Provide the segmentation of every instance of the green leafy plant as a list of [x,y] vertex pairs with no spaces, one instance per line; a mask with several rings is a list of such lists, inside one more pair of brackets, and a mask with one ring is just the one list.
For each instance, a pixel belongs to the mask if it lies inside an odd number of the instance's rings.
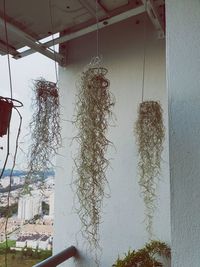
[[161,165],[161,154],[163,150],[164,132],[164,128],[162,114],[162,109],[159,103],[155,101],[145,101],[140,104],[138,114],[138,119],[135,126],[136,140],[138,145],[139,163],[138,161],[139,177],[139,183],[143,197],[144,202],[145,206],[145,216],[146,228],[150,239],[152,239],[153,233],[153,219],[155,208],[156,190],[158,178],[160,173]]
[[[109,160],[105,156],[108,146],[111,142],[107,139],[106,134],[109,125],[108,122],[111,118],[112,114],[112,109],[114,102],[109,91],[109,80],[105,77],[107,73],[107,69],[100,67],[90,67],[82,73],[81,80],[79,85],[76,106],[76,111],[74,123],[78,129],[78,133],[75,138],[79,145],[79,151],[76,157],[75,162],[77,178],[74,183],[78,204],[76,205],[76,209],[82,224],[82,231],[83,237],[88,241],[90,252],[100,249],[99,240],[100,240],[99,231],[99,226],[101,222],[101,212],[103,199],[106,194],[105,191],[105,187],[108,183],[106,176],[106,170],[109,164]],[[96,251],[95,254],[96,261],[98,263]]]
[[171,257],[171,250],[169,246],[163,242],[157,241],[150,241],[152,242],[146,244],[145,247],[136,251],[135,250],[131,251],[129,250],[128,252],[123,259],[118,258],[116,262],[111,266],[115,267],[162,267],[163,265],[161,261],[157,258],[165,258],[170,259]]

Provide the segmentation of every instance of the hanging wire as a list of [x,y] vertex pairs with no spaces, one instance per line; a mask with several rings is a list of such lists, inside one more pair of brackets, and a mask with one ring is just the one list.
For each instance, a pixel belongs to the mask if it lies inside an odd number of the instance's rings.
[[56,56],[55,43],[54,35],[53,31],[54,33],[53,20],[52,7],[51,0],[49,0],[49,10],[50,16],[51,30],[53,47],[54,59],[55,70],[56,82],[57,85],[58,81],[58,73],[56,60]]
[[96,55],[98,59],[99,57],[99,25],[98,10],[98,1],[96,0],[96,4],[95,2],[96,6],[96,10],[95,12],[96,18]]
[[7,54],[7,59],[8,65],[9,75],[10,91],[10,95],[12,99],[13,97],[13,92],[12,79],[11,70],[10,57],[9,52],[8,37],[7,23],[6,10],[6,0],[4,0],[3,5],[4,21],[4,26],[5,32],[6,42],[7,46],[6,44]]
[[[10,98],[7,98],[7,100],[14,101],[18,102],[19,105],[15,106],[13,104],[13,107],[17,112],[19,116],[20,120],[16,140],[13,162],[10,174],[10,180],[8,193],[7,198],[7,214],[5,224],[5,238],[6,242],[5,255],[5,267],[9,266],[8,265],[8,254],[7,256],[8,248],[8,232],[7,234],[8,227],[8,223],[10,207],[10,201],[11,187],[11,183],[13,172],[16,162],[18,148],[20,132],[21,130],[22,121],[22,117],[20,113],[17,108],[23,106],[23,104],[19,101],[13,99],[13,90],[12,79],[11,68],[9,50],[8,33],[7,26],[6,5],[6,0],[4,0],[3,3],[4,24],[5,34],[6,39],[7,57],[9,76],[10,94]],[[8,160],[10,153],[10,122],[9,120],[7,135],[7,148],[6,159],[5,159],[3,167],[1,171],[0,178],[1,179],[4,173]]]
[[145,80],[146,64],[146,49],[147,33],[146,29],[147,25],[147,0],[145,0],[145,12],[144,16],[143,33],[143,65],[142,82],[142,103],[144,100],[144,94],[145,84]]
[[92,57],[91,61],[90,62],[88,67],[87,65],[87,69],[89,67],[95,67],[99,68],[101,64],[102,58],[99,53],[99,26],[98,9],[98,1],[96,0],[95,5],[95,9],[96,25],[96,56]]
[[[12,82],[11,69],[9,53],[8,36],[7,26],[6,9],[6,0],[3,1],[3,6],[4,22],[4,26],[6,41],[7,47],[6,45],[7,51],[7,58],[9,74],[10,94],[12,99],[13,94],[12,91]],[[1,179],[5,170],[8,160],[10,152],[10,120],[9,121],[7,135],[7,149],[6,156],[3,167],[1,171],[0,178]]]
[[18,152],[19,140],[21,130],[22,122],[22,116],[18,109],[15,106],[14,108],[17,112],[19,116],[20,121],[19,124],[18,129],[15,146],[15,150],[14,154],[12,167],[10,172],[9,181],[9,186],[7,198],[7,204],[6,208],[7,210],[7,214],[5,224],[5,235],[6,243],[5,260],[5,266],[7,267],[8,261],[7,253],[8,243],[8,237],[9,233],[7,232],[8,228],[8,223],[10,212],[10,205],[11,189],[11,185],[13,173],[16,164],[17,152]]

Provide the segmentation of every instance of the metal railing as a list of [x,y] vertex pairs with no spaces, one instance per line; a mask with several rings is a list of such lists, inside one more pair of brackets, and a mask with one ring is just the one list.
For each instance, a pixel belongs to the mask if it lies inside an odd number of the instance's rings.
[[73,246],[71,246],[57,254],[52,256],[41,262],[33,266],[34,267],[55,267],[68,259],[72,257],[75,257],[77,254],[78,253],[76,248]]

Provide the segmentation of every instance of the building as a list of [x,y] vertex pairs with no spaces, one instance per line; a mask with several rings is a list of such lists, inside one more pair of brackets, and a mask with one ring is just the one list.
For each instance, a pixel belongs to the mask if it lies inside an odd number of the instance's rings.
[[44,235],[44,237],[43,235],[39,241],[38,245],[38,249],[45,250],[49,250],[50,246],[49,247],[50,241],[50,236]]
[[25,248],[27,245],[27,236],[22,236],[18,237],[18,239],[16,241],[16,247],[19,248]]
[[53,234],[53,227],[52,225],[34,224],[26,224],[21,227],[21,231],[22,235],[28,236],[33,235],[35,235],[39,233],[41,235],[45,235],[52,236]]
[[1,181],[1,183],[0,183],[3,188],[5,188],[9,186],[10,182],[10,177],[8,176],[6,177],[4,177]]
[[34,250],[38,249],[41,250],[48,250],[52,249],[52,236],[40,234],[31,234],[27,235],[23,235],[19,237],[18,238],[16,241],[16,248],[19,249],[26,248],[30,248]]
[[39,244],[39,240],[41,239],[41,235],[39,234],[33,234],[35,235],[30,235],[26,237],[27,247],[28,248],[37,249]]
[[[100,20],[100,50],[103,55],[104,65],[108,68],[111,85],[110,90],[114,93],[116,100],[114,111],[117,118],[117,126],[109,130],[109,137],[115,145],[117,151],[109,151],[109,158],[113,158],[111,170],[107,173],[110,186],[111,198],[105,202],[100,233],[102,250],[101,267],[110,266],[119,255],[123,255],[130,247],[136,249],[143,246],[147,239],[145,228],[142,222],[144,217],[144,207],[140,196],[140,192],[137,182],[137,151],[133,134],[133,125],[137,115],[137,108],[142,98],[142,85],[145,81],[144,99],[155,99],[160,101],[164,109],[166,130],[166,137],[163,157],[162,176],[159,190],[158,207],[154,222],[155,233],[156,237],[171,244],[172,252],[172,267],[199,267],[200,228],[199,224],[200,218],[200,144],[199,139],[200,127],[199,104],[200,100],[199,85],[199,78],[200,62],[199,58],[200,36],[200,7],[199,0],[166,0],[108,1],[96,1],[100,10],[97,15],[98,20],[95,20],[95,1],[73,1],[73,5],[66,5],[66,1],[54,2],[54,14],[55,32],[61,32],[61,36],[55,41],[61,44],[59,54],[52,54],[50,50],[44,48],[55,44],[50,41],[42,45],[38,43],[39,37],[47,37],[52,28],[41,22],[49,20],[49,15],[45,1],[35,0],[33,5],[24,0],[22,5],[18,6],[13,2],[8,7],[9,22],[18,21],[15,25],[8,24],[10,34],[14,40],[9,43],[10,53],[18,58],[36,51],[55,59],[60,63],[59,80],[63,120],[62,134],[64,142],[57,160],[59,167],[56,172],[55,207],[55,224],[54,255],[74,243],[81,255],[78,261],[70,260],[65,262],[61,266],[81,266],[94,267],[94,262],[84,246],[84,240],[76,234],[80,228],[78,217],[73,211],[73,203],[74,195],[71,189],[71,180],[73,165],[72,155],[78,150],[74,144],[71,148],[71,140],[73,136],[73,127],[69,122],[73,116],[76,91],[75,83],[78,74],[96,53],[96,34],[92,30],[97,29],[96,22]],[[159,25],[157,14],[152,6],[157,4],[158,8],[165,3],[166,29],[166,39],[159,39],[157,29]],[[144,47],[144,23],[147,12],[151,15],[146,22],[147,26],[145,48]],[[31,48],[27,51],[20,53],[17,49],[27,45]],[[5,38],[1,45],[1,53],[6,55]],[[115,12],[121,11],[121,20],[116,22]],[[135,9],[134,15],[123,11],[131,11]],[[144,50],[146,54],[144,76]],[[151,23],[155,20],[156,29]],[[20,22],[25,27],[19,28]],[[140,6],[135,8],[134,4]],[[65,15],[70,12],[70,16]]]
[[40,215],[42,211],[42,202],[39,196],[40,195],[25,195],[20,198],[18,204],[18,219],[24,220],[28,220],[33,219],[35,215]]

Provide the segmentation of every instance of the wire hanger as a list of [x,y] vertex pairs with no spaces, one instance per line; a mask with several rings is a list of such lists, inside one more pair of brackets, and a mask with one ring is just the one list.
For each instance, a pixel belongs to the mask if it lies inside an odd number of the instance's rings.
[[89,66],[94,67],[95,67],[99,68],[101,65],[103,58],[101,54],[100,56],[99,49],[99,25],[98,8],[98,2],[99,1],[95,0],[95,9],[96,25],[96,56],[94,57],[92,57],[91,62],[90,60]]
[[146,65],[146,49],[147,33],[147,28],[146,30],[147,26],[147,0],[145,0],[145,13],[144,17],[143,32],[143,65],[142,69],[143,67],[142,74],[142,95],[141,99],[143,103],[144,101],[144,97],[145,81]]
[[56,84],[57,84],[59,79],[58,78],[58,72],[56,58],[55,42],[54,35],[54,31],[53,18],[52,9],[52,5],[51,0],[49,0],[49,9],[50,17],[51,29],[51,33],[53,46],[54,60],[55,74],[56,80]]

